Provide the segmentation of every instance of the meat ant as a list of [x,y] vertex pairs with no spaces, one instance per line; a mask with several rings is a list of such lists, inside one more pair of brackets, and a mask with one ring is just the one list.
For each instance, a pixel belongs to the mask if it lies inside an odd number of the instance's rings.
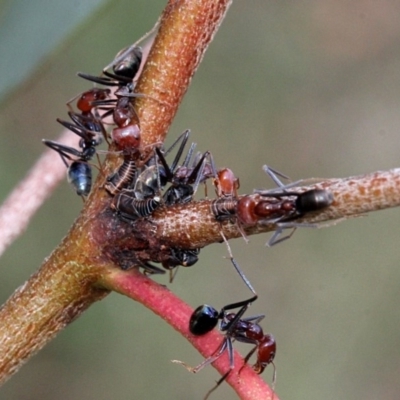
[[[272,364],[276,353],[276,343],[274,337],[269,334],[264,334],[259,322],[264,318],[264,315],[259,315],[243,318],[243,316],[249,307],[258,297],[254,289],[241,270],[235,260],[231,256],[231,261],[237,271],[253,294],[251,298],[224,306],[219,312],[213,307],[206,304],[197,307],[192,314],[189,321],[189,331],[196,336],[201,336],[211,332],[218,324],[220,331],[225,333],[225,337],[213,355],[207,358],[196,367],[192,367],[181,361],[177,360],[172,361],[182,365],[188,370],[194,373],[198,372],[221,357],[226,350],[228,352],[229,364],[229,368],[211,389],[207,393],[204,399],[207,399],[210,395],[228,376],[234,368],[234,360],[233,341],[237,341],[254,345],[254,347],[246,356],[241,370],[253,354],[257,351],[257,360],[252,368],[258,374],[262,373],[268,364]],[[239,309],[236,313],[227,311]],[[274,369],[274,375],[273,382],[275,382],[275,366]]]
[[135,46],[127,48],[123,49],[117,53],[111,66],[113,72],[107,71],[108,67],[104,68],[102,72],[104,76],[95,76],[88,74],[79,72],[78,76],[89,81],[106,86],[116,86],[120,88],[127,88],[128,93],[133,91],[133,80],[140,68],[142,57],[142,48]]
[[[260,200],[251,196],[247,199],[243,198],[239,201],[237,210],[239,218],[245,223],[246,218],[251,224],[256,220],[262,224],[275,223],[278,228],[267,244],[269,246],[279,243],[291,237],[297,228],[302,226],[309,227],[314,227],[314,224],[300,224],[293,221],[304,216],[305,214],[321,210],[330,206],[334,200],[333,194],[329,190],[323,189],[312,189],[302,192],[287,190],[303,181],[299,181],[285,185],[281,181],[277,175],[287,179],[286,176],[265,165],[264,164],[263,169],[279,187],[277,189],[263,190],[255,190],[255,193],[261,196]],[[288,236],[278,239],[284,229],[288,228],[293,228],[293,231]],[[256,200],[257,204],[253,204]]]
[[[57,121],[77,135],[81,138],[79,144],[80,150],[49,140],[44,139],[42,140],[45,145],[58,152],[67,169],[67,174],[68,180],[72,185],[78,195],[83,196],[88,195],[91,189],[92,179],[92,173],[90,165],[88,163],[96,153],[95,147],[101,143],[101,136],[98,135],[104,129],[101,123],[92,114],[84,115],[70,113],[71,119],[76,123],[74,124],[57,119]],[[69,166],[66,159],[72,161]]]
[[[129,91],[133,91],[133,85],[132,81],[139,71],[143,56],[141,47],[137,45],[147,38],[157,30],[160,20],[158,20],[152,29],[144,35],[137,41],[133,44],[119,51],[112,62],[104,68],[102,72],[104,76],[99,77],[83,73],[78,73],[78,76],[93,82],[108,86],[114,86],[127,87]],[[107,71],[111,68],[113,72]]]
[[136,162],[140,155],[141,134],[135,112],[131,103],[125,98],[120,98],[114,110],[114,119],[117,125],[112,131],[111,136],[118,150],[123,151],[124,155],[123,162],[117,171],[108,177],[104,187],[111,195],[115,195],[120,192],[123,188],[128,187],[132,182],[136,174],[137,168]]

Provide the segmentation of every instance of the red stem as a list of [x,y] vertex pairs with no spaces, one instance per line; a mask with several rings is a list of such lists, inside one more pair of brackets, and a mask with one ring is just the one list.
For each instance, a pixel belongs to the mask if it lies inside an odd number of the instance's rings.
[[[119,270],[114,270],[104,276],[102,283],[105,287],[116,291],[141,303],[163,319],[183,336],[205,357],[211,356],[221,343],[223,336],[215,330],[203,336],[195,336],[190,333],[189,328],[189,320],[192,313],[193,309],[170,291],[168,288],[153,281],[137,271],[133,270],[126,272]],[[239,371],[243,364],[243,359],[239,353],[235,351],[234,356],[235,366],[231,373],[227,377],[226,381],[236,392],[241,399],[246,400],[263,400],[270,399],[279,400],[277,396],[262,379],[260,375],[258,375],[248,366],[244,367],[239,375]],[[229,368],[229,361],[226,352],[212,365],[223,375]]]

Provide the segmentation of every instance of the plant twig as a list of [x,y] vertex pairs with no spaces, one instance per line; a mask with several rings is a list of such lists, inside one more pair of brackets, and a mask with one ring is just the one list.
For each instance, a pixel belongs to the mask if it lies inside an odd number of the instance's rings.
[[[68,235],[35,275],[25,284],[18,289],[0,310],[0,381],[4,382],[31,356],[94,302],[101,299],[113,289],[133,298],[160,315],[191,341],[206,357],[214,350],[222,337],[214,332],[201,338],[193,338],[188,332],[188,319],[192,310],[164,288],[134,270],[123,272],[120,267],[136,265],[134,261],[152,255],[149,249],[154,243],[159,247],[154,250],[162,255],[164,249],[175,246],[200,247],[221,240],[220,232],[221,226],[210,213],[210,200],[163,208],[156,212],[151,221],[145,220],[132,224],[120,220],[109,208],[110,198],[102,187],[106,178],[121,162],[119,157],[109,154],[82,213],[71,229]],[[137,99],[136,106],[140,119],[143,147],[143,160],[150,156],[152,145],[162,142],[197,66],[206,48],[230,4],[228,0],[171,1],[163,15],[158,35],[137,88],[145,97]],[[295,220],[299,223],[312,223],[350,217],[364,212],[400,205],[400,169],[355,178],[325,181],[313,186],[332,190],[335,202],[327,209]],[[260,378],[249,368],[244,368],[239,377],[236,372],[242,361],[236,356],[235,369],[228,379],[243,399],[271,398],[271,393]],[[240,232],[235,223],[224,223],[221,228],[228,238],[239,236]],[[248,235],[274,229],[276,225],[258,224],[245,230]],[[226,371],[226,358],[222,357],[215,363],[222,373]]]
[[[193,336],[188,329],[190,316],[194,310],[190,307],[164,286],[158,284],[137,271],[133,270],[126,272],[114,269],[108,274],[103,277],[102,284],[107,287],[140,302],[159,316],[180,333],[205,357],[212,355],[223,339],[220,333],[215,330],[204,336]],[[261,400],[270,399],[279,400],[278,397],[258,375],[248,366],[239,371],[243,364],[243,360],[239,353],[235,351],[234,359],[235,361],[235,367],[226,380],[236,392],[241,399],[248,400]],[[229,361],[226,354],[216,361],[213,365],[223,375],[229,368]]]
[[[337,178],[325,180],[311,186],[293,187],[289,191],[301,193],[311,189],[326,189],[332,192],[334,200],[330,206],[317,212],[308,213],[303,217],[292,221],[298,225],[311,225],[316,227],[323,222],[320,226],[329,226],[348,218],[357,217],[367,212],[400,206],[400,167],[386,171],[380,171],[368,174],[346,178]],[[211,211],[211,200],[202,200],[185,205],[177,205],[164,209],[157,210],[153,216],[153,223],[157,224],[158,234],[165,242],[165,246],[174,240],[175,242],[178,234],[181,247],[194,248],[200,248],[222,240],[220,232],[222,228],[224,234],[228,239],[240,237],[242,234],[236,223],[225,223],[221,225],[214,217]],[[261,222],[251,227],[244,227],[245,232],[249,235],[277,230],[277,224]],[[312,181],[311,177],[303,182]]]

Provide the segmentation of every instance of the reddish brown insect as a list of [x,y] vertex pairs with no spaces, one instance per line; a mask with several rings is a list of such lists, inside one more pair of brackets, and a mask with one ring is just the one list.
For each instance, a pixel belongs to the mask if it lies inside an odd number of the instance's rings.
[[237,190],[239,189],[240,185],[239,179],[235,176],[232,170],[228,168],[224,168],[217,171],[216,177],[214,180],[214,184],[216,189],[216,193],[219,198],[223,197],[236,198],[237,196]]

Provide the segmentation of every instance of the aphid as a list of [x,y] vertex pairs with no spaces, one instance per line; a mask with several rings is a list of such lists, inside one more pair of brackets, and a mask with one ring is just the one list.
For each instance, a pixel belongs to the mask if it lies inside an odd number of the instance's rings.
[[162,185],[161,181],[161,177],[162,173],[159,171],[163,168],[157,163],[154,165],[146,165],[142,171],[137,178],[135,182],[134,190],[136,198],[140,199],[144,199],[155,196],[161,192]]
[[211,210],[215,217],[217,221],[221,222],[223,221],[228,220],[233,224],[236,220],[236,216],[238,200],[233,198],[226,198],[222,197],[212,201],[211,206]]
[[121,217],[128,219],[133,220],[150,216],[154,211],[161,203],[161,198],[157,196],[143,200],[135,199],[133,190],[123,190],[116,195],[113,199],[111,203],[110,207],[115,210],[119,213]]
[[[191,201],[200,183],[213,176],[213,172],[209,173],[206,170],[207,161],[212,159],[211,153],[207,151],[199,157],[195,157],[192,164],[189,167],[190,160],[195,146],[193,143],[183,164],[174,170],[169,167],[161,151],[156,148],[157,155],[165,172],[165,179],[167,182],[171,182],[171,185],[164,194],[164,200],[167,206],[179,203],[186,203]],[[209,161],[210,164],[213,161]]]
[[134,179],[137,169],[136,165],[136,161],[130,159],[132,158],[125,156],[123,162],[116,172],[107,177],[107,180],[103,187],[107,190],[107,192],[113,196],[120,192],[123,189],[129,186]]

